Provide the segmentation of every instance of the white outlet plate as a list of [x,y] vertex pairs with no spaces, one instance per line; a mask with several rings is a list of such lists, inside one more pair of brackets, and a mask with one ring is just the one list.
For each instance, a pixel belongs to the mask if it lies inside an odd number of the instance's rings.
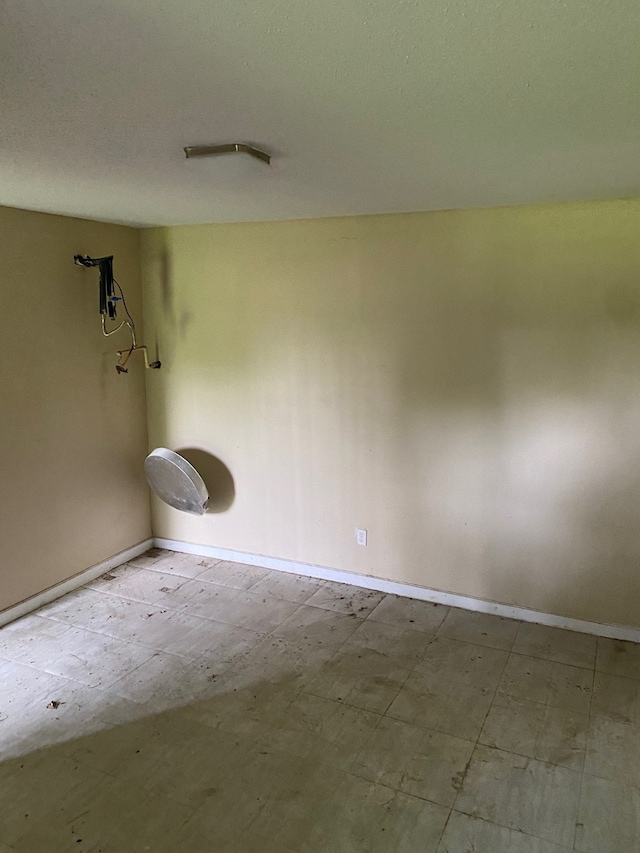
[[356,528],[356,540],[358,545],[367,546],[367,530],[365,529]]

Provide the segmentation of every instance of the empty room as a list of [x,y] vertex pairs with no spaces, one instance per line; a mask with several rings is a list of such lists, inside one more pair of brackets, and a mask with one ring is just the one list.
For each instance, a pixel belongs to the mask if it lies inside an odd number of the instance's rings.
[[640,853],[640,9],[636,2],[425,0],[263,0],[259,3],[193,0],[5,0],[1,15],[0,243],[2,314],[0,401],[0,853]]

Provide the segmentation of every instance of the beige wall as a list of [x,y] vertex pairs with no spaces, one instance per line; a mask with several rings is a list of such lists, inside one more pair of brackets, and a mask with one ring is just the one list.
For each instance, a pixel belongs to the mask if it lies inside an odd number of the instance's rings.
[[115,254],[115,269],[135,318],[142,319],[139,273],[139,232],[130,228],[0,207],[1,311],[0,394],[0,609],[6,608],[143,540],[150,535],[148,495],[142,472],[146,443],[144,369],[137,363],[128,376],[116,376],[114,350],[128,344],[125,332],[106,340],[101,334],[98,309],[98,272],[73,266],[74,253]]
[[[203,448],[226,463],[235,481],[236,498],[228,511],[193,519],[154,502],[155,535],[325,565],[596,621],[640,625],[640,201],[615,202],[253,224],[193,226],[146,231],[142,241],[148,338],[158,341],[164,370],[147,375],[150,445]],[[368,528],[369,546],[356,546],[354,527]]]

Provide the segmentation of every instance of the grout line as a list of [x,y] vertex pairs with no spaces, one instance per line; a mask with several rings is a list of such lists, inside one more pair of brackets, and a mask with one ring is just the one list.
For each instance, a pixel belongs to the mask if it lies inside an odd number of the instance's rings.
[[[93,630],[84,626],[45,616],[40,616],[40,618],[49,619],[65,626],[70,629],[77,629],[91,633],[108,639],[112,639],[120,643],[137,646],[153,652],[148,659],[125,674],[122,678],[129,678],[142,667],[148,664],[150,659],[159,653],[165,654],[171,657],[180,658],[192,663],[205,656],[207,652],[203,652],[195,658],[191,658],[151,646],[147,646],[143,643],[109,634],[99,631]],[[493,651],[499,651],[506,652],[506,659],[492,696],[491,701],[478,735],[475,741],[467,741],[475,743],[461,780],[461,787],[464,782],[467,771],[480,743],[480,739],[489,714],[492,709],[509,660],[512,654],[517,654],[523,657],[536,657],[532,655],[521,655],[512,651],[516,639],[513,640],[510,651],[503,649],[497,650],[490,646],[480,645],[467,640],[458,640],[455,638],[446,638],[442,637],[442,639],[450,639],[461,644],[472,646],[478,649]],[[53,675],[58,678],[61,678],[71,683],[77,684],[88,689],[97,690],[109,695],[115,699],[120,699],[124,701],[143,706],[148,704],[148,700],[140,701],[126,697],[112,691],[108,688],[103,686],[90,687],[90,686],[73,678],[55,673],[51,673],[47,670],[41,670],[28,664],[24,664],[20,662],[16,662],[23,666],[33,669],[44,674]],[[395,696],[389,704],[384,712],[370,711],[364,709],[331,699],[327,701],[333,702],[337,705],[346,705],[375,715],[379,718],[375,727],[370,736],[373,737],[381,723],[383,716],[395,721],[395,718],[387,716],[387,710],[395,700]],[[409,794],[409,795],[430,803],[434,803],[441,808],[448,808],[449,812],[448,816],[439,839],[443,837],[447,825],[452,813],[455,809],[455,804],[460,795],[459,790],[454,800],[454,804],[453,808],[446,806],[415,794]],[[302,607],[314,607],[314,609],[321,610],[326,613],[331,613],[335,616],[349,618],[347,614],[328,608],[319,607],[309,604],[306,602],[290,602],[288,603],[297,605],[295,612]],[[152,607],[159,607],[151,603],[128,598],[119,594],[107,592],[103,590],[99,590],[89,587],[84,587],[92,592],[101,592],[108,596],[115,598],[119,598],[139,604],[146,605]],[[355,622],[356,626],[350,637],[343,641],[339,647],[329,660],[333,659],[353,637],[353,635],[359,628],[369,617],[373,611],[371,611],[363,618],[359,617],[359,624]],[[403,628],[397,625],[392,627],[418,634],[421,633],[432,637],[425,647],[425,651],[438,637],[437,633],[433,635],[429,632],[412,629]],[[420,666],[420,659],[417,659],[410,670],[408,670],[405,679],[395,695],[397,696],[403,688],[411,674]],[[188,605],[179,611],[169,607],[163,609],[172,613],[183,613],[187,616],[192,617],[195,615],[188,612]],[[589,722],[591,719],[591,712],[593,700],[593,684],[595,673],[595,662],[592,671],[592,686],[589,704]],[[425,731],[439,731],[436,729],[428,728],[415,723],[410,723],[406,721],[398,721],[408,725],[418,727]],[[578,802],[578,815],[580,806],[582,791],[582,778],[584,774],[584,763],[581,775],[580,796]],[[387,784],[374,782],[373,784],[377,784],[395,791],[399,791],[399,789]],[[213,617],[198,616],[197,618],[207,621],[218,622],[218,620]],[[559,663],[562,665],[576,666],[580,670],[585,668],[571,664],[567,664],[557,661],[548,661],[551,663]],[[503,750],[496,747],[492,749],[509,754],[518,754],[507,750]],[[280,625],[290,617],[286,617],[272,630],[276,630]],[[551,762],[544,762],[540,759],[530,759],[539,761],[545,764],[551,764]],[[447,732],[443,733],[450,737],[458,737]],[[226,672],[232,672],[231,664],[229,669],[222,669]],[[185,580],[198,580],[197,576],[194,578],[185,578]],[[105,719],[104,722],[113,725],[117,725]],[[585,747],[585,758],[588,745],[588,738]],[[146,567],[135,566],[136,569],[146,569]],[[250,588],[246,590],[238,590],[238,592],[249,592]],[[462,684],[462,682],[451,681],[452,684]],[[509,827],[503,827],[512,831],[519,831]],[[342,771],[350,774],[350,768]],[[113,684],[114,686],[120,680],[120,676]],[[577,829],[574,833],[574,849],[575,847],[575,839]],[[278,636],[269,632],[267,636]],[[287,706],[288,707],[296,699],[292,699]],[[348,766],[351,768],[357,758]],[[561,845],[557,846],[561,849],[571,849],[565,848]],[[285,601],[287,599],[282,599],[278,596],[273,597]],[[547,658],[537,658],[535,659],[548,660]],[[531,835],[529,837],[536,838],[540,837]],[[371,620],[372,623],[376,623],[376,620]],[[522,756],[526,758],[532,758],[529,756]],[[494,823],[491,821],[484,821],[488,823]],[[305,692],[303,687],[300,692]],[[550,765],[553,766],[558,766],[562,767],[562,765]],[[388,624],[379,622],[376,624]],[[500,824],[494,824],[497,826],[503,826]],[[521,833],[525,835],[530,835],[527,833]],[[467,740],[465,737],[460,740]],[[228,624],[220,622],[218,624]],[[567,770],[573,768],[563,768]],[[463,811],[458,813],[465,814]],[[326,696],[321,698],[327,699]],[[474,687],[477,685],[469,685]]]
[[[546,845],[551,845],[559,851],[572,851],[574,848],[559,843],[542,837],[534,835],[524,830],[508,826],[486,818],[459,811],[454,807],[451,811],[468,818],[478,821],[515,833],[537,841],[541,841]],[[477,853],[484,853],[484,847],[483,850]]]
[[[449,806],[449,813],[446,820],[441,833],[437,841],[437,850],[439,850],[450,820],[453,813],[453,808]],[[447,853],[447,851],[444,852]]]
[[58,583],[30,597],[23,601],[9,607],[0,612],[0,627],[33,612],[58,599],[85,586],[88,582],[132,559],[130,555],[141,554],[147,551],[152,544],[153,539],[147,539],[137,544]]
[[499,678],[497,679],[495,688],[483,722],[479,729],[471,754],[468,760],[458,784],[458,789],[452,807],[453,812],[461,795],[468,772],[472,761],[477,752],[483,730],[490,712],[493,706],[498,690],[503,678],[510,655],[510,652],[508,652]]
[[573,849],[576,849],[578,830],[579,825],[578,820],[580,814],[582,802],[583,784],[585,772],[587,751],[588,751],[591,725],[593,700],[595,681],[595,667],[597,660],[598,649],[601,638],[598,638],[596,649],[596,655],[594,661],[594,667],[592,672],[591,691],[587,716],[587,725],[585,735],[585,745],[584,749],[582,769],[580,777],[580,785],[579,794],[575,818],[575,824],[573,844]]
[[393,580],[274,557],[163,538],[154,537],[155,546],[162,549],[217,558],[229,562],[238,562],[248,565],[255,565],[305,576],[314,577],[409,598],[443,604],[476,612],[480,612],[591,635],[640,642],[640,628],[636,627],[594,622],[479,598],[459,593],[449,592]]
[[555,660],[551,658],[536,655],[529,653],[525,653],[511,650],[508,654],[521,657],[544,661],[562,666],[566,666],[585,671],[594,671],[593,666],[584,666],[579,664],[571,663],[564,661]]

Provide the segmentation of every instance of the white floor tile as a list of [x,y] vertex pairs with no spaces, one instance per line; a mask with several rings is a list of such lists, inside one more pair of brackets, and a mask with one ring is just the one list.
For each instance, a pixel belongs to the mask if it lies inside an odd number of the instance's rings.
[[212,849],[211,842],[226,853],[490,853],[560,853],[574,849],[586,853],[639,853],[640,797],[640,646],[536,626],[241,564],[154,549],[33,614],[0,629],[0,853],[36,853],[72,849],[109,853]]

